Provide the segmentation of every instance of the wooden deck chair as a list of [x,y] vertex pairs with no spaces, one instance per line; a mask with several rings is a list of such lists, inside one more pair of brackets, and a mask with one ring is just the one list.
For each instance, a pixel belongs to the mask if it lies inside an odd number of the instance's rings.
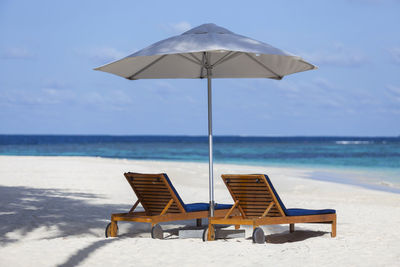
[[237,207],[241,216],[235,216],[229,212],[224,216],[215,216],[209,219],[209,227],[203,232],[203,241],[215,239],[215,229],[214,225],[218,224],[245,225],[253,225],[253,242],[258,243],[265,243],[265,236],[263,230],[257,226],[263,225],[290,224],[290,232],[294,232],[294,227],[295,223],[324,223],[331,224],[331,237],[336,237],[336,211],[332,209],[317,210],[301,209],[287,209],[284,205],[274,188],[268,176],[261,174],[254,174],[250,175],[222,175],[222,178],[230,193],[234,201],[231,211]]
[[[180,197],[168,177],[166,173],[154,174],[129,173],[123,174],[137,196],[137,200],[128,213],[116,213],[111,215],[111,223],[107,225],[105,233],[106,237],[116,237],[118,233],[117,221],[126,221],[150,223],[152,227],[151,232],[152,238],[163,239],[163,232],[161,226],[157,223],[162,222],[196,219],[198,226],[201,226],[201,219],[209,217],[209,203],[201,203],[185,204]],[[220,204],[216,204],[215,213],[218,216],[223,216],[231,209],[232,205]],[[143,205],[144,211],[135,211],[139,204]]]

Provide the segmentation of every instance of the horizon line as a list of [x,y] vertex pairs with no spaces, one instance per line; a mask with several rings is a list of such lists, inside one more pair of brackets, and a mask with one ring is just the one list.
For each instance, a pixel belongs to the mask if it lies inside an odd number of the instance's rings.
[[[154,137],[208,137],[208,135],[174,134],[129,134],[131,135],[123,134],[41,134],[43,133],[37,134],[12,134],[0,133],[0,136],[88,136],[88,137],[92,136],[115,137],[143,137],[147,136]],[[286,137],[295,138],[312,137],[341,137],[348,138],[355,137],[360,138],[358,137],[367,138],[400,138],[400,134],[396,136],[397,135],[244,135],[240,134],[236,135],[228,134],[216,134],[212,137],[245,137],[243,138],[250,137],[267,138]]]

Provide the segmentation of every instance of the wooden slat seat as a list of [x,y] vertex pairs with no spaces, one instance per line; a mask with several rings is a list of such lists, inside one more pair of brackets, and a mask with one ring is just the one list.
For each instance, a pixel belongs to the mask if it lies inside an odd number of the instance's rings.
[[[241,216],[229,216],[221,217],[217,215],[209,219],[209,233],[213,231],[215,223],[216,224],[253,225],[254,229],[260,225],[285,224],[290,224],[290,232],[294,232],[294,223],[328,223],[332,225],[331,237],[336,237],[336,210],[316,210],[294,209],[287,209],[281,200],[268,176],[263,174],[237,175],[222,175],[222,178],[230,193],[239,211]],[[209,234],[208,240],[213,240],[215,235]]]

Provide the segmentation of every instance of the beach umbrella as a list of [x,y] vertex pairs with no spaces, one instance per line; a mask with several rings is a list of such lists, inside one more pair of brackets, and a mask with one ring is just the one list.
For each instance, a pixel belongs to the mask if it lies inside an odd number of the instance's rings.
[[203,24],[179,35],[155,43],[133,54],[95,69],[117,75],[130,80],[146,79],[207,78],[208,100],[209,173],[210,216],[214,216],[214,195],[212,117],[212,91],[211,82],[213,78],[263,78],[280,79],[289,74],[315,69],[315,66],[303,60],[302,58],[276,48],[270,45],[232,32],[214,24]]

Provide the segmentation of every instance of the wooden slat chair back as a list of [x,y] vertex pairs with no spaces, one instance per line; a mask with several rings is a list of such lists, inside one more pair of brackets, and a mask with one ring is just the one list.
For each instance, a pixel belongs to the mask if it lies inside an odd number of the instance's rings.
[[[125,177],[132,188],[145,211],[146,215],[150,216],[172,213],[185,213],[184,204],[169,181],[165,174],[151,174],[129,173],[124,173]],[[131,211],[133,211],[138,202],[132,207]],[[168,209],[164,210],[168,205]]]
[[242,215],[243,218],[275,217],[284,217],[285,214],[271,186],[264,175],[222,175],[222,178],[237,206]]
[[[105,233],[106,237],[116,237],[118,234],[118,222],[123,221],[146,223],[150,223],[152,227],[151,233],[153,238],[163,238],[163,232],[159,223],[164,222],[179,221],[196,219],[196,226],[201,226],[202,219],[209,217],[209,207],[207,203],[198,203],[184,204],[168,177],[166,173],[155,174],[129,173],[123,174],[136,195],[138,199],[129,211],[124,213],[115,213],[111,214],[111,222],[107,225]],[[239,216],[239,211],[230,205],[221,204],[217,206],[214,214],[217,216],[225,216],[229,211],[229,215],[235,216]],[[135,210],[140,203],[144,209],[144,211]]]

